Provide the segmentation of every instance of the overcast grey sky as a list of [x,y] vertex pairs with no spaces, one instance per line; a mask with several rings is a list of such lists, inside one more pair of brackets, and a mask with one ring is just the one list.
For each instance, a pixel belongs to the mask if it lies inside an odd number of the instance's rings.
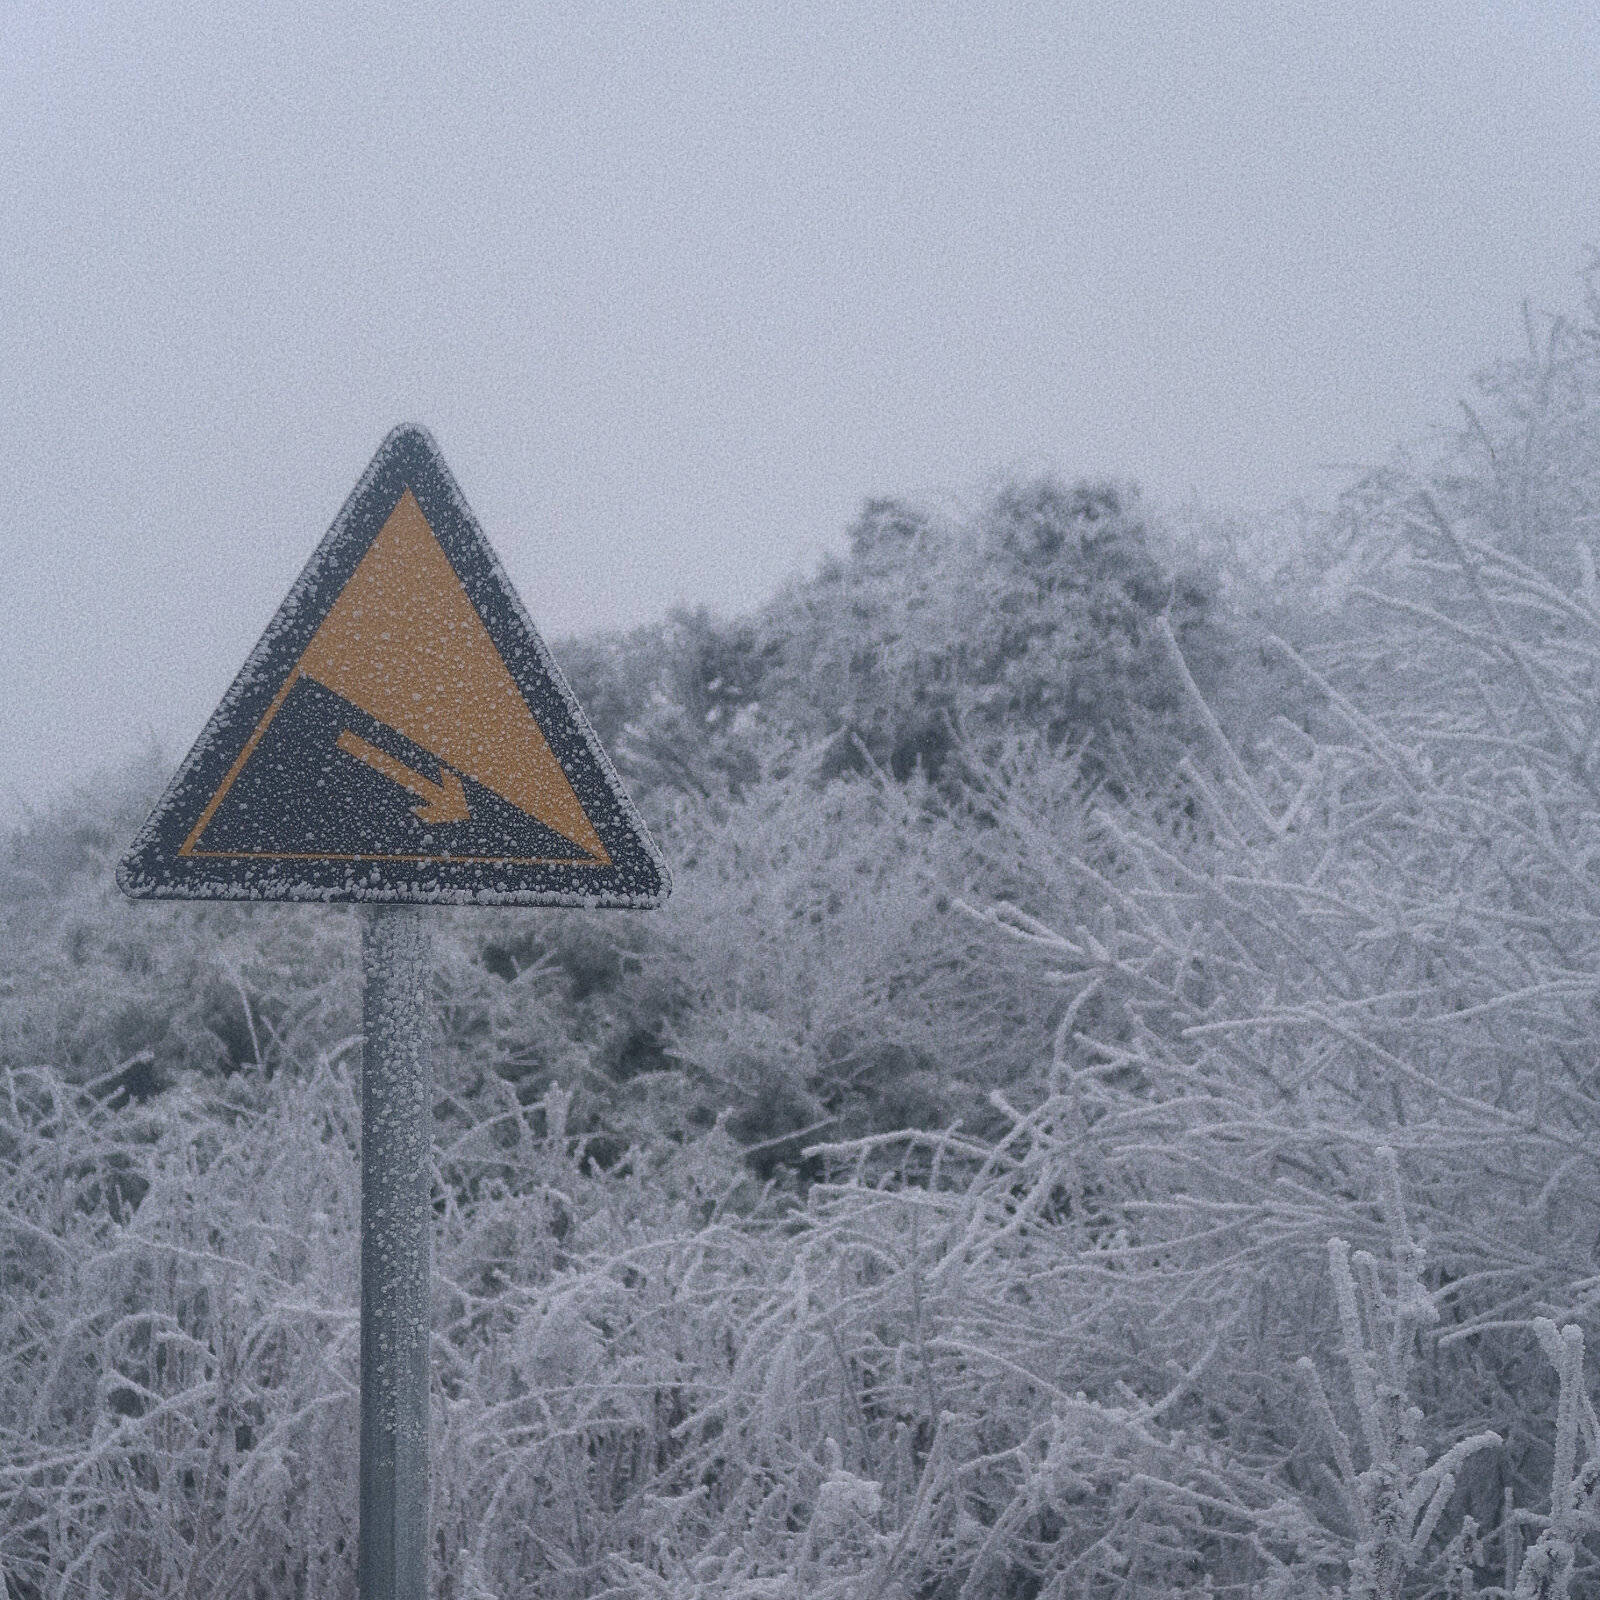
[[1473,370],[1520,344],[1520,304],[1570,310],[1600,228],[1600,8],[1590,3],[1119,0],[1047,4],[437,4],[92,4],[0,0],[0,815],[159,736],[177,763],[388,427],[412,419],[430,427],[546,635],[645,621],[680,600],[743,609],[833,545],[865,494],[958,495],[1008,466],[1137,477],[1153,496],[1256,509],[1338,487],[1324,463],[1374,460],[1450,418]]

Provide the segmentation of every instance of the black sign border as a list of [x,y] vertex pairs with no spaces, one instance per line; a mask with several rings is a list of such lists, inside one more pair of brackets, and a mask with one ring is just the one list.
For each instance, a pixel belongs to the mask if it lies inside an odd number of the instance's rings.
[[[663,903],[672,886],[667,865],[426,430],[408,423],[389,433],[117,868],[117,885],[131,898],[242,901],[653,908]],[[180,856],[179,849],[406,489],[411,490],[611,858],[610,866],[465,862],[361,861]]]

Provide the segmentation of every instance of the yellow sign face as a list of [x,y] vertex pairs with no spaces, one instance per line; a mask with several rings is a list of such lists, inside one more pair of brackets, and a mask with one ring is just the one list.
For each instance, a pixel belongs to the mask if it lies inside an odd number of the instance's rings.
[[349,730],[341,730],[334,745],[428,802],[426,821],[470,821],[459,778],[465,775],[551,828],[576,847],[571,858],[607,865],[610,858],[409,488],[384,524],[184,843],[179,853],[230,856],[239,851],[206,849],[205,830],[302,674],[321,685],[438,760],[442,779],[434,784]]
[[425,434],[409,429],[392,434],[128,856],[121,879],[131,893],[234,898],[432,899],[476,903],[655,904],[667,891],[662,861]]

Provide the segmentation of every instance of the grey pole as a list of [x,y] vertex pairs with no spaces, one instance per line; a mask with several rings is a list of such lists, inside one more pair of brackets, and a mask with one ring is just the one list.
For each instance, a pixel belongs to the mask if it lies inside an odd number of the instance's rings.
[[432,1015],[427,1000],[431,940],[424,907],[374,904],[366,908],[363,923],[364,1027],[362,1082],[359,1541],[358,1580],[360,1600],[426,1600],[428,1581],[429,1287]]

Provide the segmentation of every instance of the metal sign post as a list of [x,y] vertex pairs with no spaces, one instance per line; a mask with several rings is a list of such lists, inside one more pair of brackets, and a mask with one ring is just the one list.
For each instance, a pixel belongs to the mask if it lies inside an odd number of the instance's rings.
[[431,973],[431,934],[421,907],[369,906],[363,912],[364,1036],[362,1065],[361,1182],[359,1589],[361,1600],[425,1600],[427,1592],[429,1364],[431,1069],[432,1020],[426,991]]
[[362,1084],[360,1495],[359,1580],[361,1600],[425,1600],[427,1592],[431,1047],[429,905],[656,908],[671,890],[666,866],[427,433],[403,426],[387,438],[118,867],[118,883],[132,898],[363,903],[364,1042]]

